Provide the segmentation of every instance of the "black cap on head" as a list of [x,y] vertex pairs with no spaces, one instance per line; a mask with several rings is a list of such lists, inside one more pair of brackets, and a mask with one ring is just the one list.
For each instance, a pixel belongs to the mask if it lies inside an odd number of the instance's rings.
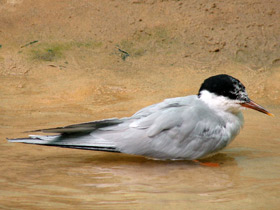
[[198,95],[199,97],[201,93],[201,91],[206,90],[219,96],[222,96],[227,97],[234,100],[248,101],[249,99],[247,94],[245,90],[245,86],[237,79],[231,76],[224,74],[214,76],[210,77],[204,81],[200,88]]

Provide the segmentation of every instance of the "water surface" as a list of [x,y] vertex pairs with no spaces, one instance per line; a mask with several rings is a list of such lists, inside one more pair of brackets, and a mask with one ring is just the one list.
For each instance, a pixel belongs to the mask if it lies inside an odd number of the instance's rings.
[[29,134],[23,131],[64,125],[112,117],[120,117],[129,116],[139,109],[166,97],[170,93],[162,91],[160,95],[154,88],[152,95],[145,87],[141,90],[126,88],[122,85],[116,84],[103,85],[102,88],[89,86],[92,84],[84,78],[82,83],[73,79],[71,84],[61,81],[54,87],[24,81],[21,77],[19,80],[7,77],[0,79],[8,85],[1,86],[0,153],[0,209],[129,209],[275,209],[279,209],[280,203],[280,126],[279,122],[280,110],[275,106],[263,105],[276,115],[274,118],[251,110],[245,110],[245,125],[241,133],[232,143],[229,147],[207,161],[220,163],[220,167],[216,168],[201,166],[189,161],[156,161],[137,156],[111,153],[68,149],[11,143],[6,142],[5,137],[22,137]]

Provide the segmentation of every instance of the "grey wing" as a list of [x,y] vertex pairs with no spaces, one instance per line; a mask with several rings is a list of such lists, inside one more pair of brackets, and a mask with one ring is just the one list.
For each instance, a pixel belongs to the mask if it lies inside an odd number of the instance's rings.
[[194,96],[190,96],[173,98],[166,99],[162,102],[148,106],[140,110],[134,114],[131,118],[135,118],[135,119],[143,117],[148,116],[160,110],[161,110],[173,107],[178,107],[190,104],[193,100],[197,98],[197,96],[193,95]]
[[110,118],[112,119],[107,119],[96,121],[88,122],[84,123],[74,124],[62,127],[50,128],[46,129],[42,129],[30,131],[28,132],[34,132],[53,133],[59,133],[63,134],[78,133],[86,133],[91,132],[97,129],[109,126],[111,126],[119,124],[123,122],[124,121],[116,118]]
[[130,142],[135,142],[133,137],[135,136],[134,134],[140,132],[130,130],[129,125],[136,120],[140,118],[144,118],[150,115],[152,109],[158,109],[158,107],[164,107],[169,105],[163,102],[158,104],[150,106],[155,108],[144,108],[142,112],[137,116],[119,119],[115,118],[77,124],[47,129],[42,129],[29,132],[59,133],[58,135],[52,136],[32,135],[28,138],[9,139],[10,142],[18,142],[34,144],[39,144],[57,146],[61,146],[75,148],[83,148],[87,149],[106,148],[103,150],[107,150],[107,148],[115,148],[116,151],[118,151],[117,145],[121,144],[126,141],[122,139],[129,139]]
[[[224,122],[213,113],[209,112],[205,105],[201,104],[196,100],[192,100],[192,103],[176,103],[176,105],[169,103],[168,106],[158,108],[158,109],[146,117],[143,113],[141,118],[138,114],[139,119],[133,121],[130,125],[130,129],[127,133],[127,137],[131,138],[130,142],[126,136],[120,145],[120,151],[133,154],[145,155],[148,156],[161,159],[195,159],[209,154],[225,146],[225,143],[221,137],[224,130]],[[146,115],[149,110],[145,110]],[[193,105],[194,102],[196,106]]]
[[206,155],[222,147],[224,143],[219,136],[223,129],[223,123],[214,113],[212,117],[209,111],[197,98],[197,96],[184,97],[169,99],[162,102],[145,108],[139,111],[131,117],[119,119],[109,119],[49,129],[38,130],[45,132],[55,132],[60,133],[60,135],[48,137],[49,136],[31,136],[31,138],[9,140],[13,142],[18,142],[75,148],[82,149],[88,149],[121,152],[125,153],[143,155],[161,159],[195,159]]
[[163,131],[182,125],[184,119],[182,116],[184,112],[187,112],[186,116],[190,119],[188,124],[191,128],[191,114],[192,105],[197,98],[196,96],[189,96],[187,97],[182,97],[166,99],[163,102],[149,106],[141,110],[134,114],[134,115],[130,118],[134,120],[129,126],[133,128],[142,129],[146,129],[146,133],[148,137],[152,137],[158,134]]

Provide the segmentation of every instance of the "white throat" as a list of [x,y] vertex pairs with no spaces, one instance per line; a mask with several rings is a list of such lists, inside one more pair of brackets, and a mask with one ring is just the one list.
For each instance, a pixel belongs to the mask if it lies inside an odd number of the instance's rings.
[[220,111],[229,112],[236,115],[239,114],[242,109],[243,109],[238,100],[233,100],[223,96],[217,96],[217,95],[206,90],[204,90],[200,92],[200,100],[201,100],[205,103],[212,109],[217,111],[218,112]]

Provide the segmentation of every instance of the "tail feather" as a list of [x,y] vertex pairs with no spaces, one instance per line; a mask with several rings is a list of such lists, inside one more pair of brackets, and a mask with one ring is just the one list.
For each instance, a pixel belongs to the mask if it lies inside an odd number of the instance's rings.
[[[77,124],[69,125],[64,127],[60,127],[30,131],[32,132],[55,133],[59,133],[56,135],[30,135],[29,138],[7,139],[9,142],[13,142],[31,144],[50,146],[69,148],[77,149],[92,150],[114,152],[120,152],[113,141],[108,138],[104,139],[101,135],[96,134],[95,130],[96,131],[102,132],[102,129],[106,129],[108,130],[112,129],[125,121],[125,118],[122,119],[112,118],[108,119]],[[95,134],[92,135],[93,131]]]
[[47,146],[51,146],[58,147],[75,149],[90,150],[100,151],[113,152],[120,152],[115,146],[107,142],[105,142],[101,140],[91,140],[91,142],[85,141],[85,139],[80,139],[83,141],[73,141],[73,139],[68,137],[64,137],[63,135],[45,136],[37,135],[30,135],[29,138],[28,138],[6,139],[10,142],[20,143],[31,144]]
[[78,145],[80,146],[74,145],[56,145],[48,144],[44,146],[52,146],[66,148],[74,149],[89,150],[99,151],[112,152],[120,153],[121,152],[114,147],[107,147],[91,146],[82,146]]

